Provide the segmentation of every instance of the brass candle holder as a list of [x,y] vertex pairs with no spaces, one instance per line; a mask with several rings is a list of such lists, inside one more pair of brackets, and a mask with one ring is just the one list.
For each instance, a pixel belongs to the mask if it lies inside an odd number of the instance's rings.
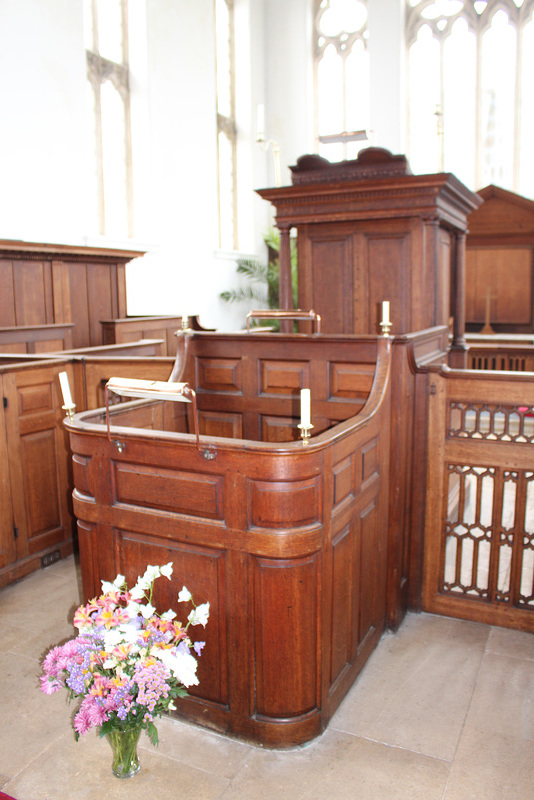
[[310,433],[313,428],[313,424],[304,424],[300,423],[296,426],[299,428],[302,442],[303,446],[309,444],[310,437]]
[[69,404],[65,404],[61,407],[65,412],[66,416],[71,421],[73,417],[75,412],[76,406],[73,402]]
[[382,330],[382,335],[385,336],[389,336],[389,332],[393,324],[389,321],[380,321],[380,326]]

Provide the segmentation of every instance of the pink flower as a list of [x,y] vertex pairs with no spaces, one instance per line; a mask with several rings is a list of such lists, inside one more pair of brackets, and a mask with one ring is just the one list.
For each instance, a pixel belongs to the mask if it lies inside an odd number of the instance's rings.
[[65,687],[61,682],[54,678],[50,678],[46,675],[40,677],[41,689],[42,692],[47,695],[50,695],[58,691],[60,689]]

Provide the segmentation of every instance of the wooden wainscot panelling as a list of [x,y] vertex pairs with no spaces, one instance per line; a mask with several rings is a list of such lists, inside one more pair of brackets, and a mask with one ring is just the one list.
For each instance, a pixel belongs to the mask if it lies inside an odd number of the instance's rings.
[[332,607],[331,646],[329,670],[329,689],[331,693],[335,690],[337,681],[351,665],[353,658],[353,631],[358,615],[358,606],[359,592],[354,588],[358,586],[359,561],[356,546],[356,538],[353,525],[349,524],[342,528],[332,540]]
[[254,627],[256,634],[256,715],[285,719],[318,713],[318,588],[320,584],[319,555],[315,554],[302,559],[280,561],[260,558],[255,560],[255,622]]
[[116,503],[163,510],[205,518],[219,520],[223,518],[223,477],[163,468],[156,469],[139,464],[114,462],[114,479]]
[[334,399],[338,398],[365,399],[367,398],[371,389],[375,372],[375,364],[358,364],[330,362],[329,367],[329,399]]
[[322,517],[322,503],[321,480],[318,476],[298,481],[249,481],[248,492],[248,510],[249,528],[293,528],[305,526],[319,521]]
[[294,394],[302,388],[309,386],[309,366],[308,362],[273,360],[259,360],[259,375],[260,381],[259,394],[274,395],[281,395]]
[[199,430],[201,435],[221,437],[232,439],[237,439],[242,438],[242,434],[243,424],[242,415],[238,413],[231,413],[212,411],[199,411]]
[[242,376],[241,359],[237,358],[220,358],[198,357],[195,359],[196,385],[196,392],[203,392],[242,393]]
[[201,625],[190,630],[194,640],[200,640],[206,643],[198,662],[199,687],[191,687],[188,691],[192,697],[226,707],[228,703],[228,651],[226,625],[226,551],[186,545],[180,542],[156,539],[152,534],[139,535],[126,531],[114,531],[118,549],[117,571],[125,575],[128,585],[134,585],[138,575],[144,574],[147,564],[158,564],[173,563],[172,579],[160,578],[154,583],[154,603],[157,608],[166,609],[171,608],[177,612],[177,619],[185,624],[191,608],[191,604],[177,604],[177,596],[184,585],[190,590],[196,603],[210,602],[209,622],[204,629]]

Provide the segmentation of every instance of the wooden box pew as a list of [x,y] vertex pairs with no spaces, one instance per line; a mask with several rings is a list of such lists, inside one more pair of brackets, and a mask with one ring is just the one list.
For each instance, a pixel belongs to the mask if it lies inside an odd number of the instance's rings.
[[[67,423],[73,455],[74,508],[77,519],[84,594],[88,598],[99,592],[101,581],[122,572],[130,583],[150,564],[174,563],[172,581],[157,581],[155,601],[163,608],[176,607],[177,594],[185,583],[198,602],[210,601],[210,618],[202,637],[207,642],[199,663],[199,684],[180,704],[177,715],[213,729],[268,746],[291,747],[316,737],[325,727],[377,643],[385,626],[390,402],[389,395],[390,341],[373,337],[194,334],[185,374],[196,391],[200,433],[197,441],[191,404],[139,399],[77,414]],[[298,438],[299,390],[310,386],[313,435],[307,445]]]

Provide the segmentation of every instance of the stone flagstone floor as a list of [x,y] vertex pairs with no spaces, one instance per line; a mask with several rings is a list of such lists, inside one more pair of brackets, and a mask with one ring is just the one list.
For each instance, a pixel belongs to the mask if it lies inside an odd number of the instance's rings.
[[71,557],[0,590],[0,696],[2,724],[0,734],[0,789],[20,800],[120,800],[297,800],[534,800],[534,635],[424,614],[409,614],[397,634],[386,633],[323,736],[304,747],[285,752],[258,748],[170,719],[159,720],[160,746],[154,749],[143,733],[139,752],[143,769],[132,779],[120,781],[111,774],[111,749],[92,732],[75,743],[70,725],[71,711],[64,692],[48,697],[38,691],[39,661],[49,647],[73,635],[72,614],[81,600],[76,560]]

